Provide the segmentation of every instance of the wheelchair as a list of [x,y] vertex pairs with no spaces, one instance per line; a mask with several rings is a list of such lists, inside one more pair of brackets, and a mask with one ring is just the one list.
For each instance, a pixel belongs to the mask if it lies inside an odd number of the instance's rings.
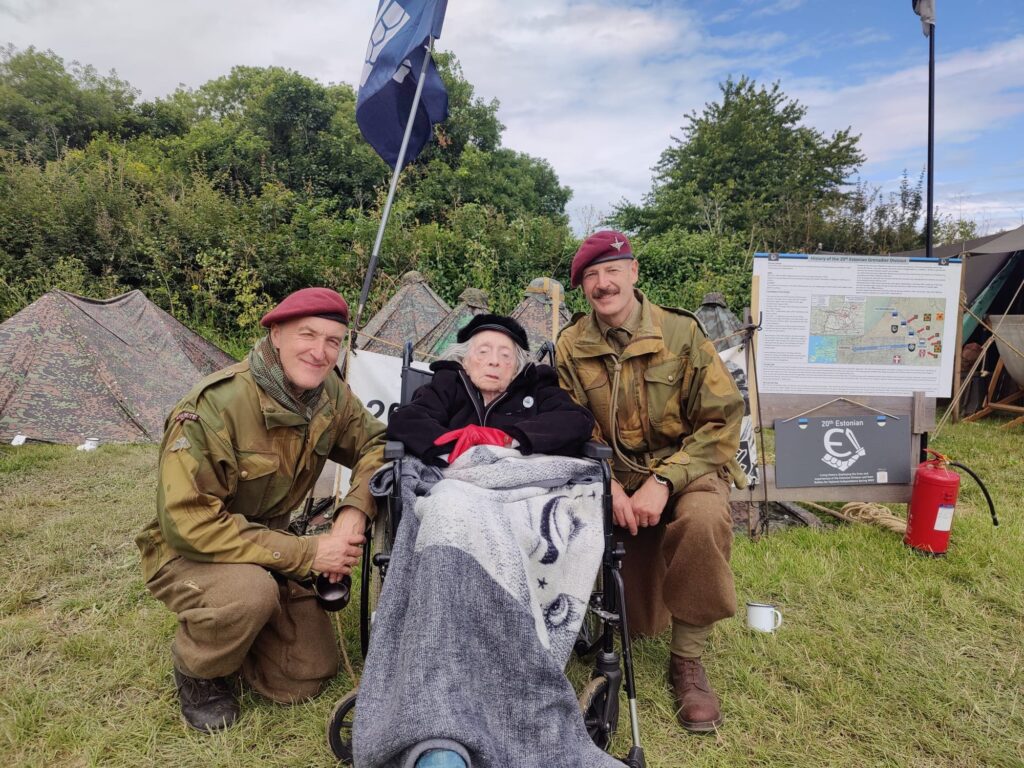
[[[632,743],[622,762],[631,768],[646,768],[646,761],[640,738],[631,646],[625,609],[625,597],[621,566],[625,551],[622,544],[614,540],[611,487],[610,447],[589,441],[583,451],[584,457],[600,463],[603,487],[604,549],[597,582],[591,595],[583,625],[574,645],[574,654],[581,660],[593,659],[594,667],[589,681],[577,697],[588,735],[601,750],[608,751],[618,726],[620,713],[619,691],[625,686]],[[359,632],[361,654],[366,659],[375,610],[386,577],[395,535],[402,520],[403,504],[399,482],[405,451],[401,442],[387,441],[384,460],[391,461],[395,479],[390,496],[378,500],[378,511],[364,542],[360,579]],[[327,720],[327,740],[332,752],[342,765],[353,765],[352,735],[357,695],[357,688],[337,701]],[[404,345],[401,386],[401,403],[408,403],[418,388],[429,381],[433,374],[413,367],[413,346],[408,342]],[[554,344],[545,342],[537,358],[554,360]],[[616,633],[621,651],[616,648]]]

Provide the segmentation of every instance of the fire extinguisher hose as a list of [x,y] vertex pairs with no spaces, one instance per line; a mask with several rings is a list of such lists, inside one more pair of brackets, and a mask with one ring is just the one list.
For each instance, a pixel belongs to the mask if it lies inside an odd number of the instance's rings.
[[963,470],[971,476],[977,483],[981,489],[988,504],[994,527],[999,525],[999,523],[993,501],[987,489],[979,476],[968,467],[961,463],[949,461],[949,466],[958,468]]

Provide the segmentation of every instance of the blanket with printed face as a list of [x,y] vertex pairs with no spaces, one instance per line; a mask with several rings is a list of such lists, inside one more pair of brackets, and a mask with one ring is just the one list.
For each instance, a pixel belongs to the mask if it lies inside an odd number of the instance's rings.
[[[598,768],[622,764],[596,748],[587,736],[574,692],[563,672],[582,622],[601,560],[603,541],[600,469],[592,462],[560,456],[523,456],[514,450],[481,445],[468,451],[443,472],[413,459],[403,460],[402,487],[405,509],[373,623],[370,647],[359,689],[353,735],[357,768],[412,766],[418,754],[433,744],[457,744],[475,768]],[[370,484],[377,496],[386,493],[393,474],[386,467]]]

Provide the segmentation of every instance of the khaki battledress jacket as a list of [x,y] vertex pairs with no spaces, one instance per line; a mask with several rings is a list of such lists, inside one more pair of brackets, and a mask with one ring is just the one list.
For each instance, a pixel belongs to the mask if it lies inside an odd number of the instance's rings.
[[[619,355],[604,338],[593,313],[577,315],[561,332],[556,342],[556,361],[560,383],[578,403],[590,409],[596,420],[594,439],[610,444],[612,433],[612,386],[617,366],[620,370],[616,411],[618,446],[628,458],[668,480],[676,493],[682,491],[690,482],[706,474],[726,469],[739,487],[746,487],[745,477],[735,458],[745,404],[732,378],[694,316],[682,310],[655,305],[636,290],[641,306],[639,326]],[[625,466],[616,455],[612,462],[615,476],[628,492],[636,490],[647,477]]]
[[282,407],[257,385],[246,360],[209,376],[194,387],[169,415],[160,451],[157,517],[135,539],[142,553],[142,569],[147,582],[168,561],[179,555],[200,562],[257,564],[282,573],[301,577],[309,574],[317,545],[314,537],[301,537],[285,532],[290,515],[313,486],[328,458],[352,469],[351,488],[341,505],[350,505],[373,517],[374,507],[367,481],[383,461],[384,425],[372,417],[335,371],[330,374],[310,421]]

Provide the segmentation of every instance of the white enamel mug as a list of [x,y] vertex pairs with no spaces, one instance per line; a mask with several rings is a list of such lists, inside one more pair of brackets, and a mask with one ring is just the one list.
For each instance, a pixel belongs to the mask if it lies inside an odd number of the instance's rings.
[[747,602],[747,623],[748,627],[759,632],[772,633],[782,625],[782,615],[773,605],[760,603]]

